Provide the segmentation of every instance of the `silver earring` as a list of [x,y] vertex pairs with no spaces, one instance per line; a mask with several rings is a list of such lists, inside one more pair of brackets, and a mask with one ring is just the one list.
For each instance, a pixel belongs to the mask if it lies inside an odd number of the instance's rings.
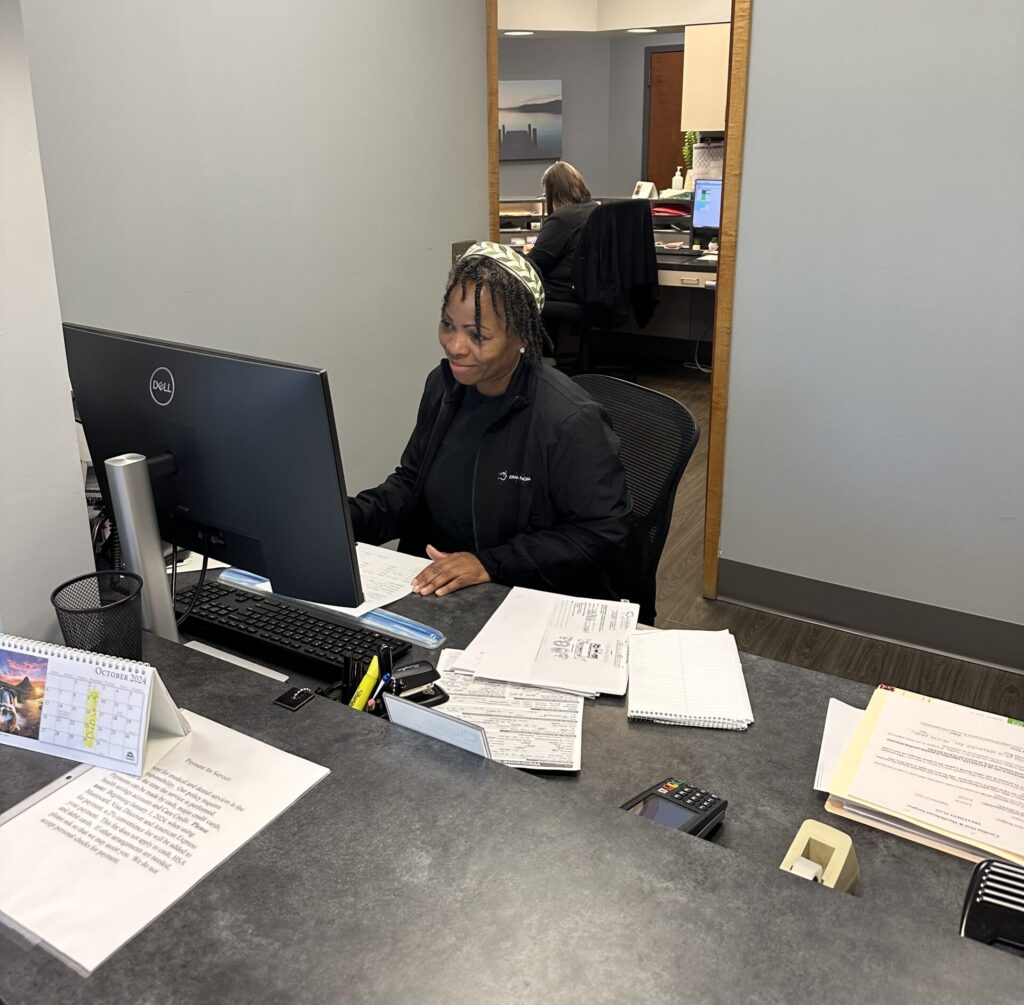
[[521,355],[522,354],[525,354],[525,347],[521,347],[519,351]]

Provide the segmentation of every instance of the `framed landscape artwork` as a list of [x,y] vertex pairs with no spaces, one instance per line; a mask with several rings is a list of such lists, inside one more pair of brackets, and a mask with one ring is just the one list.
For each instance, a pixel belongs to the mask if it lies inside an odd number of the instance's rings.
[[562,155],[562,80],[516,80],[512,81],[499,81],[498,106],[500,144],[499,160],[504,161],[533,160],[557,160]]

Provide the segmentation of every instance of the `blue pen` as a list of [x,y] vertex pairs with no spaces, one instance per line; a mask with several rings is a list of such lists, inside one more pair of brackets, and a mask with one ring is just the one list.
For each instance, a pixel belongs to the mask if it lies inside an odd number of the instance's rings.
[[368,701],[366,707],[367,711],[374,711],[376,706],[376,700],[382,689],[391,680],[391,673],[386,673],[380,680],[373,694]]
[[391,679],[391,673],[385,673],[379,682],[371,698],[374,702],[383,688]]

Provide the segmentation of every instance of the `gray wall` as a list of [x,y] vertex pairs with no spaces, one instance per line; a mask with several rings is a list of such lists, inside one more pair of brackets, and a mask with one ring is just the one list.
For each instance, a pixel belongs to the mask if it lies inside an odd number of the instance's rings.
[[[682,44],[682,34],[633,37],[615,37],[585,33],[542,38],[499,38],[499,74],[502,79],[559,79],[563,81],[563,159],[579,168],[593,193],[599,196],[629,195],[642,172],[644,81],[644,51],[647,46]],[[502,198],[536,198],[540,193],[540,178],[549,162],[503,162],[500,189]]]
[[18,0],[0,0],[0,216],[3,238],[0,242],[0,630],[33,638],[51,640],[60,638],[48,595],[60,582],[93,569],[81,471],[61,336],[60,317],[22,24]]
[[395,464],[411,429],[425,374],[441,356],[436,337],[439,303],[454,240],[486,235],[486,92],[484,8],[477,0],[452,0],[441,20],[431,6],[405,0],[387,5],[315,2],[297,5],[268,0],[177,1],[99,0],[86,4],[25,0],[25,16],[62,312],[66,320],[325,367],[329,370],[349,488],[377,483]]
[[[972,8],[968,24],[962,8],[911,0],[840,5],[778,0],[754,5],[737,271],[721,555],[734,561],[1010,622],[1024,624],[1024,449],[1021,445],[1021,383],[1024,367],[1024,207],[1018,193],[1024,150],[1023,6],[1016,0],[989,0]],[[797,235],[779,254],[779,233]]]

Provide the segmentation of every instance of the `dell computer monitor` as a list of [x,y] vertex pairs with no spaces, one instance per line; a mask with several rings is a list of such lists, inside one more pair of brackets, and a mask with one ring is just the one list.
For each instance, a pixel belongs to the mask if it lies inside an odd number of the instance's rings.
[[66,323],[64,336],[71,383],[95,470],[109,510],[110,499],[104,460],[129,452],[164,460],[149,470],[160,532],[164,540],[271,579],[275,593],[319,603],[353,607],[363,600],[327,376],[323,370],[224,353]]
[[694,182],[694,190],[692,208],[692,230],[696,233],[718,233],[720,226],[722,180],[715,180],[699,179]]

